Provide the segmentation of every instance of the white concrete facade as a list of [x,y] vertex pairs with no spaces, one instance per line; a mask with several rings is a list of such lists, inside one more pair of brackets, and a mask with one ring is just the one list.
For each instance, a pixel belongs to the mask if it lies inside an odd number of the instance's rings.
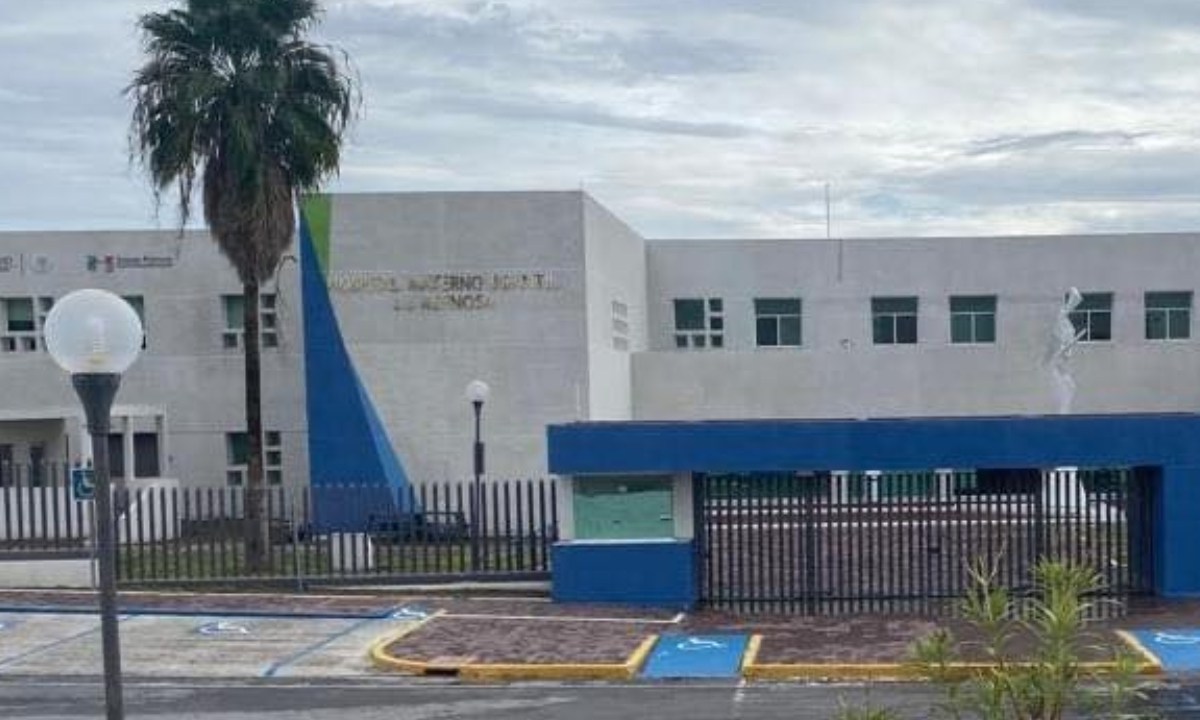
[[[1112,293],[1112,341],[1080,343],[1071,362],[1078,385],[1074,413],[1193,411],[1200,406],[1200,339],[1148,340],[1145,331],[1145,292],[1200,289],[1200,234],[816,240],[647,240],[583,192],[362,194],[333,196],[326,279],[348,351],[411,479],[418,481],[466,479],[471,465],[471,411],[462,391],[476,377],[493,389],[483,414],[489,476],[530,477],[545,474],[545,425],[574,420],[869,417],[1046,414],[1056,411],[1050,376],[1044,362],[1055,317],[1067,288]],[[225,483],[228,466],[226,433],[243,430],[241,349],[226,347],[223,296],[241,293],[234,274],[205,233],[204,232],[0,233],[0,340],[8,333],[5,301],[27,297],[35,308],[78,287],[93,286],[142,297],[148,336],[146,354],[124,379],[114,429],[129,454],[138,435],[154,434],[159,474],[189,486]],[[0,351],[0,457],[26,463],[34,445],[51,460],[73,460],[84,451],[78,409],[69,384],[41,349]],[[298,262],[284,262],[276,285],[278,346],[263,348],[266,428],[281,434],[284,481],[303,483],[308,475],[305,393],[304,345]],[[676,349],[674,299],[720,299],[722,348]],[[798,347],[758,347],[754,299],[800,298],[803,339]],[[872,338],[871,298],[908,295],[918,299],[917,343],[879,346]],[[959,295],[996,296],[994,343],[951,343],[949,297]]]

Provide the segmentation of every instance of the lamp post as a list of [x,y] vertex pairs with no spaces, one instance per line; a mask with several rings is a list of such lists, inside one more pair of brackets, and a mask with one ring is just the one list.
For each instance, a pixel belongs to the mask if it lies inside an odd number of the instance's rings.
[[479,515],[482,510],[482,495],[481,478],[484,472],[484,445],[481,438],[481,418],[483,406],[490,393],[490,387],[484,382],[477,379],[468,383],[465,394],[467,399],[472,405],[474,412],[474,435],[473,458],[474,482],[472,493],[471,514],[472,520],[471,559],[473,572],[480,571],[480,526]]
[[68,294],[53,305],[43,328],[47,350],[56,363],[71,375],[72,383],[83,406],[93,448],[93,465],[96,488],[96,527],[98,551],[101,629],[107,720],[124,719],[116,597],[114,525],[109,473],[108,439],[112,403],[119,387],[121,376],[138,357],[144,337],[143,328],[135,310],[118,296],[103,290],[85,289]]

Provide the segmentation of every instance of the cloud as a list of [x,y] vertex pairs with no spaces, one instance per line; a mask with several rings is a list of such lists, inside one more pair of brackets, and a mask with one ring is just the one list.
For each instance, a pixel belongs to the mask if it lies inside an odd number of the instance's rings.
[[753,131],[749,126],[734,123],[693,121],[661,117],[614,114],[594,105],[551,100],[511,99],[489,96],[435,94],[420,103],[425,108],[445,112],[477,114],[497,119],[515,121],[563,122],[588,126],[638,131],[652,133],[687,135],[712,138],[731,138],[745,136]]
[[464,6],[344,4],[329,13],[323,35],[353,38],[356,47],[371,53],[383,51],[455,74],[519,69],[525,79],[587,72],[614,79],[630,80],[650,76],[702,75],[751,71],[757,53],[754,47],[717,39],[703,41],[688,39],[657,28],[625,33],[600,30],[583,24],[567,22],[543,8],[516,6],[501,2],[473,2]]
[[[788,0],[330,0],[318,37],[347,48],[362,75],[366,114],[353,131],[334,190],[468,190],[584,187],[646,236],[823,236],[825,182],[832,183],[834,232],[848,236],[1168,229],[1200,225],[1195,99],[1200,93],[1200,5],[1190,0],[951,0],[803,2]],[[0,227],[142,227],[155,225],[151,195],[126,158],[125,134],[130,108],[120,92],[140,59],[133,22],[139,13],[168,6],[167,0],[71,0],[69,14],[61,2],[0,2],[0,166],[6,168],[0,200]]]
[[1138,0],[1134,2],[1119,0],[1030,0],[1032,7],[1046,11],[1062,13],[1084,19],[1109,21],[1127,26],[1132,25],[1178,28],[1185,26],[1200,26],[1200,6],[1192,0]]
[[1116,149],[1129,147],[1146,134],[1114,131],[1106,132],[1096,132],[1081,130],[1065,130],[1055,132],[1026,135],[1005,135],[974,141],[965,153],[967,157],[1038,151],[1063,147],[1081,149]]

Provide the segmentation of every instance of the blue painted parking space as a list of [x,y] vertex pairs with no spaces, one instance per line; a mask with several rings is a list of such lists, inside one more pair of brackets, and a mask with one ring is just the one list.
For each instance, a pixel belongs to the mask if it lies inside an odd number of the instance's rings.
[[1169,673],[1200,672],[1200,628],[1186,628],[1182,629],[1138,630],[1130,632],[1145,649],[1158,658],[1163,670]]
[[748,642],[748,635],[723,634],[705,635],[694,635],[675,633],[668,633],[661,636],[645,665],[641,677],[653,679],[690,678],[737,678],[740,674],[742,658]]

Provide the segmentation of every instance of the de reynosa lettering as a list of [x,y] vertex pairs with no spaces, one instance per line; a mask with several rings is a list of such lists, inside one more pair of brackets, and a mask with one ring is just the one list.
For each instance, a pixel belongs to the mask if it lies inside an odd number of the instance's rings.
[[348,271],[332,271],[327,278],[327,285],[331,291],[342,293],[369,294],[389,294],[397,296],[392,304],[397,311],[468,311],[483,310],[493,307],[496,301],[494,295],[500,293],[554,291],[562,287],[548,271],[519,271],[463,273],[432,273],[401,275],[388,271]]

